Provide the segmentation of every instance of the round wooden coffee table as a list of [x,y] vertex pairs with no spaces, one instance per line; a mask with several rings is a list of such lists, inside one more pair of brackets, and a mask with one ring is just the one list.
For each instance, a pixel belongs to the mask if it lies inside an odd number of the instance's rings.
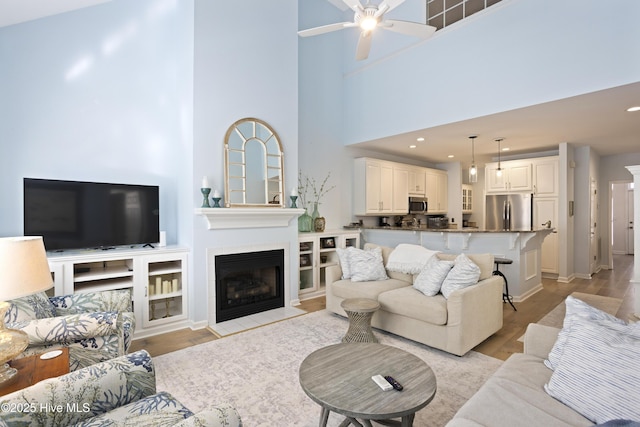
[[[310,354],[302,363],[299,370],[299,380],[302,388],[309,397],[321,406],[321,414],[320,427],[326,426],[330,411],[345,415],[346,419],[341,425],[346,426],[350,424],[371,426],[371,420],[388,425],[412,426],[415,413],[427,405],[434,398],[436,391],[436,378],[430,367],[418,357],[400,349],[386,345],[371,343],[343,343],[322,348]],[[384,391],[370,378],[377,374],[394,377],[405,388],[401,391]],[[392,418],[402,418],[399,422]]]
[[342,301],[341,306],[348,316],[349,322],[349,327],[345,336],[343,337],[342,342],[368,342],[377,343],[378,341],[371,329],[371,319],[374,313],[380,308],[380,304],[375,300],[364,298],[353,298]]

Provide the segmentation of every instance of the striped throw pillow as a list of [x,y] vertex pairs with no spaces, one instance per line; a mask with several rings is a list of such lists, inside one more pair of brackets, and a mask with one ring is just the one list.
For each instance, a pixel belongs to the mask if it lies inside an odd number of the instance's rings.
[[572,322],[563,353],[549,382],[544,386],[547,393],[597,424],[616,419],[640,420],[640,322],[627,325],[595,320],[579,322]]
[[553,347],[547,358],[544,362],[548,368],[554,370],[563,352],[570,328],[574,322],[582,322],[590,320],[597,320],[604,323],[608,322],[623,325],[627,323],[622,320],[592,306],[579,299],[569,296],[565,299],[566,311],[565,317],[563,322],[563,326]]

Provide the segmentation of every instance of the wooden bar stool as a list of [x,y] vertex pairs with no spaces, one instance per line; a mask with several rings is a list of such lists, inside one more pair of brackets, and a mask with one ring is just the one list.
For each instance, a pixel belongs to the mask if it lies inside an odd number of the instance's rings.
[[516,312],[517,310],[513,303],[513,297],[509,293],[508,286],[508,282],[506,277],[499,269],[499,265],[506,265],[514,263],[511,259],[496,257],[494,258],[495,266],[495,271],[493,271],[493,275],[497,275],[501,276],[504,280],[505,286],[505,291],[503,294],[503,302],[508,302]]

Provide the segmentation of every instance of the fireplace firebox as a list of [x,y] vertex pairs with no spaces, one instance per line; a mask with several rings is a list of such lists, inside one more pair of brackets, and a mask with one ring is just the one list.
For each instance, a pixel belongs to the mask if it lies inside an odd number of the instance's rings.
[[216,319],[217,323],[281,307],[284,307],[284,249],[238,253],[215,256],[216,298]]

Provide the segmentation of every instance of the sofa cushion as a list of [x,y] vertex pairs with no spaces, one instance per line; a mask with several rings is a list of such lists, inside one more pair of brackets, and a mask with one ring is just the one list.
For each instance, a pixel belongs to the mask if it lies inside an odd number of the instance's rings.
[[409,274],[416,274],[420,273],[428,262],[439,251],[433,251],[419,245],[409,244],[399,244],[391,253],[386,264],[385,265],[387,270]]
[[[591,422],[570,408],[545,393],[543,386],[550,378],[552,371],[545,367],[541,358],[520,353],[516,353],[509,357],[470,400],[466,402],[447,426],[477,425],[490,426],[540,426],[551,427],[582,426],[592,426]],[[468,419],[469,423],[458,421]]]
[[[377,245],[372,243],[365,243],[364,248],[365,250],[370,249],[377,247],[380,247],[382,254],[383,261],[384,265],[387,265],[390,255],[394,249],[390,247]],[[401,272],[387,271],[387,274],[389,278],[401,280],[406,282],[413,283],[413,275],[402,273]]]
[[349,253],[349,264],[351,272],[351,280],[355,282],[369,281],[384,280],[388,279],[381,254],[381,248],[378,247],[366,250],[354,249]]
[[185,419],[194,415],[190,410],[177,400],[168,392],[160,392],[158,393],[116,408],[106,413],[96,416],[81,423],[77,424],[77,427],[83,426],[114,425],[134,425],[138,427],[165,425],[173,425],[180,422]]
[[414,279],[413,287],[427,296],[434,296],[440,292],[442,283],[453,266],[455,262],[446,260],[442,260],[435,256],[430,258],[426,265],[418,275]]
[[575,321],[571,325],[562,355],[550,380],[545,389],[549,394],[596,423],[603,423],[612,419],[629,419],[640,420],[640,386],[640,324],[623,325],[601,320],[586,320],[581,322]]
[[443,325],[447,323],[447,300],[440,294],[433,296],[426,296],[411,286],[380,293],[378,300],[382,310],[392,313],[423,321],[432,324],[439,325]]
[[[483,280],[489,278],[493,275],[494,267],[494,255],[487,253],[481,254],[465,254],[468,258],[472,260],[480,269],[480,275],[479,280]],[[455,261],[457,254],[452,254],[438,253],[437,255],[440,259],[447,260]]]
[[378,300],[378,296],[383,292],[404,287],[410,287],[411,284],[405,281],[394,279],[386,279],[388,280],[376,281],[354,282],[350,280],[340,280],[335,282],[331,285],[330,290],[334,296],[345,299],[352,298],[367,298],[375,300]]
[[441,287],[441,292],[445,298],[448,298],[454,291],[463,289],[470,286],[477,284],[480,274],[480,268],[464,254],[460,254],[456,258],[454,265],[445,278]]

